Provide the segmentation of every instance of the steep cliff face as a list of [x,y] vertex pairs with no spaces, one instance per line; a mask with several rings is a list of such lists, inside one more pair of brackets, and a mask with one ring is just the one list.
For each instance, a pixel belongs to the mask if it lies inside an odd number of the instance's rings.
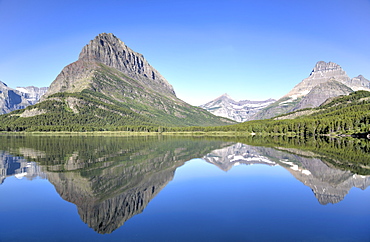
[[46,97],[58,92],[79,92],[85,89],[91,89],[96,79],[100,79],[101,64],[112,68],[121,72],[129,78],[135,80],[127,80],[165,95],[170,95],[175,97],[175,93],[172,87],[162,75],[149,64],[142,54],[137,53],[129,48],[119,39],[111,33],[102,33],[97,36],[86,45],[82,50],[77,61],[65,67],[52,84],[45,96]]
[[271,104],[277,100],[271,99],[260,101],[254,101],[246,100],[236,101],[232,99],[229,95],[225,94],[205,104],[200,106],[201,107],[215,115],[227,118],[234,120],[238,122],[244,122],[250,120],[257,112]]
[[83,48],[79,56],[79,60],[83,60],[89,62],[98,62],[114,68],[122,72],[131,78],[142,81],[144,85],[148,86],[157,91],[163,93],[170,95],[175,95],[173,88],[161,74],[149,64],[142,54],[136,52],[127,47],[124,43],[111,33],[104,33],[98,35],[95,39],[90,41],[90,43]]
[[318,61],[308,77],[303,80],[298,84],[288,93],[274,103],[257,113],[252,119],[265,119],[297,110],[309,107],[317,107],[323,103],[326,99],[340,95],[346,95],[353,91],[362,90],[366,90],[370,91],[370,81],[369,81],[361,75],[352,79],[345,72],[338,64],[331,62]]

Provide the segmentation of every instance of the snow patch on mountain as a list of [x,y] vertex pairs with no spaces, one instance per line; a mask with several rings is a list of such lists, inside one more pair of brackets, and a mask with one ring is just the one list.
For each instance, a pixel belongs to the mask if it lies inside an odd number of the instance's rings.
[[205,104],[200,106],[202,108],[210,112],[215,115],[227,118],[234,120],[238,122],[243,122],[247,121],[251,119],[255,113],[271,104],[277,100],[271,99],[260,101],[256,101],[246,100],[236,101],[232,99],[229,95],[225,93],[221,96]]

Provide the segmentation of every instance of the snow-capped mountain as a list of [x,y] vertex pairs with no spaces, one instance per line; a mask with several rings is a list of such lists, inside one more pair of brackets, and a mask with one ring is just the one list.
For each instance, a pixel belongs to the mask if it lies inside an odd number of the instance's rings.
[[243,122],[251,120],[252,116],[256,113],[262,109],[275,102],[277,100],[271,99],[260,101],[252,101],[248,100],[236,101],[231,98],[228,94],[223,94],[223,95],[207,103],[200,106],[201,107],[215,115],[228,118],[234,120],[238,122]]

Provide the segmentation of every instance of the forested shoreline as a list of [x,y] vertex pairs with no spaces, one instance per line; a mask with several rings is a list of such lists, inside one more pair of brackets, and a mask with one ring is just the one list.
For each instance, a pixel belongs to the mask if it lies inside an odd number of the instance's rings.
[[[18,131],[35,132],[55,132],[59,131],[66,132],[124,131],[131,132],[153,132],[157,133],[178,132],[217,132],[242,133],[245,135],[255,134],[264,135],[292,135],[305,136],[328,135],[343,135],[366,134],[370,129],[370,92],[364,91],[359,91],[346,96],[339,97],[328,103],[317,108],[310,109],[309,115],[298,115],[308,110],[301,110],[273,119],[249,121],[242,123],[231,125],[202,127],[200,126],[191,126],[173,127],[154,124],[150,124],[150,119],[146,120],[129,120],[129,125],[121,125],[126,122],[110,122],[102,117],[90,117],[88,112],[81,115],[72,115],[66,110],[61,110],[60,115],[52,114],[43,114],[34,116],[31,120],[16,116],[19,111],[15,111],[10,114],[0,116],[1,122],[0,127],[0,131],[11,132]],[[298,116],[292,119],[288,117],[295,113]],[[66,112],[69,115],[63,116]],[[54,105],[50,103],[47,105]]]

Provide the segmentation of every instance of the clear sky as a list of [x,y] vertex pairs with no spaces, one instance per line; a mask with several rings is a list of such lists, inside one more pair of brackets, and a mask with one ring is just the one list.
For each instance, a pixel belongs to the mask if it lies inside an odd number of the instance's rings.
[[158,70],[173,86],[178,97],[194,105],[203,104],[225,93],[237,100],[263,100],[269,98],[280,98],[309,74],[317,61],[331,61],[340,65],[351,78],[361,74],[370,80],[370,0],[222,0],[203,1],[199,0],[103,0],[78,1],[30,0],[0,0],[0,80],[14,88],[18,86],[49,86],[64,67],[70,63],[76,61],[83,46],[101,32],[113,33],[135,51],[143,54],[152,66]]

